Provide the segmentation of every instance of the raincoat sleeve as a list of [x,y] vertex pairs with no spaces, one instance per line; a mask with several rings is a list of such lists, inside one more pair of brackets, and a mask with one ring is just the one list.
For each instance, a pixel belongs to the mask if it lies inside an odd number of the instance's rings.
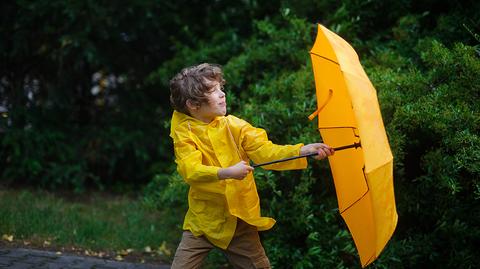
[[220,167],[206,165],[202,163],[202,153],[197,148],[196,144],[187,136],[181,134],[184,132],[177,132],[174,138],[174,147],[177,166],[177,169],[179,173],[189,185],[193,186],[201,184],[218,182],[218,171]]
[[[290,157],[299,156],[301,147],[305,144],[287,145],[278,145],[271,142],[268,138],[266,131],[263,129],[254,127],[247,122],[242,128],[241,133],[241,144],[248,157],[255,163],[262,163]],[[265,169],[274,170],[281,170],[304,169],[307,167],[307,163],[306,158],[300,158],[295,160],[279,163],[262,167]]]

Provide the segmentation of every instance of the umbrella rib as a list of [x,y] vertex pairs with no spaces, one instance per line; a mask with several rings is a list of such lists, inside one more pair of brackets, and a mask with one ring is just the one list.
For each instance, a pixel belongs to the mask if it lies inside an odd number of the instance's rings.
[[365,181],[365,183],[367,187],[367,189],[365,193],[359,198],[346,208],[339,213],[342,214],[349,209],[358,202],[363,199],[364,196],[368,194],[370,190],[367,179],[366,180],[365,171],[365,167],[362,168],[362,169]]
[[352,126],[332,126],[330,127],[320,127],[316,130],[329,129],[352,129],[353,133],[354,136],[357,137],[361,137],[357,134],[356,134],[354,130],[357,130],[357,128]]
[[369,193],[370,189],[369,188],[367,184],[367,188],[368,188],[366,192],[359,198],[349,206],[339,213],[342,214],[349,209],[358,202],[364,197],[365,197],[365,195]]
[[333,60],[326,57],[325,57],[313,52],[309,52],[312,54],[322,58],[338,65],[339,65],[339,63]]
[[361,267],[364,268],[365,268],[365,266],[369,265],[372,261],[373,263],[373,258],[374,260],[376,256],[374,253],[367,261],[365,264],[366,265]]

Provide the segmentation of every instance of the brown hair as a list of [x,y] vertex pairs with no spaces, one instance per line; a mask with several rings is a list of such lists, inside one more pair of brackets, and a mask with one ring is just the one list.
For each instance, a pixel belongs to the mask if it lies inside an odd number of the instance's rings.
[[212,87],[214,87],[216,83],[220,83],[222,87],[225,83],[221,66],[216,64],[203,63],[198,65],[189,67],[183,69],[170,80],[170,101],[173,108],[178,111],[188,115],[190,114],[187,108],[186,103],[189,99],[198,104],[206,103],[207,101],[205,94],[210,91]]

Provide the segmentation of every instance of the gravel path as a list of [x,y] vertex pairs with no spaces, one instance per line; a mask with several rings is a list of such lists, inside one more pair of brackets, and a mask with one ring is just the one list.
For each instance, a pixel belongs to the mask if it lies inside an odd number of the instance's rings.
[[167,269],[171,267],[168,265],[157,265],[137,263],[123,262],[92,257],[79,256],[71,254],[58,254],[54,252],[19,248],[0,248],[0,268],[21,269],[86,269]]

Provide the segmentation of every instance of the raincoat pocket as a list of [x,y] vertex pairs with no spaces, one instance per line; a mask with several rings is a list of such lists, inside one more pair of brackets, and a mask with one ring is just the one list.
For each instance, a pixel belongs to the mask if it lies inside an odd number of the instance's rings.
[[190,209],[194,213],[198,215],[203,215],[208,218],[212,218],[214,219],[219,218],[223,218],[224,216],[225,203],[225,199],[224,195],[220,194],[204,192],[192,192],[191,196],[191,200]]

